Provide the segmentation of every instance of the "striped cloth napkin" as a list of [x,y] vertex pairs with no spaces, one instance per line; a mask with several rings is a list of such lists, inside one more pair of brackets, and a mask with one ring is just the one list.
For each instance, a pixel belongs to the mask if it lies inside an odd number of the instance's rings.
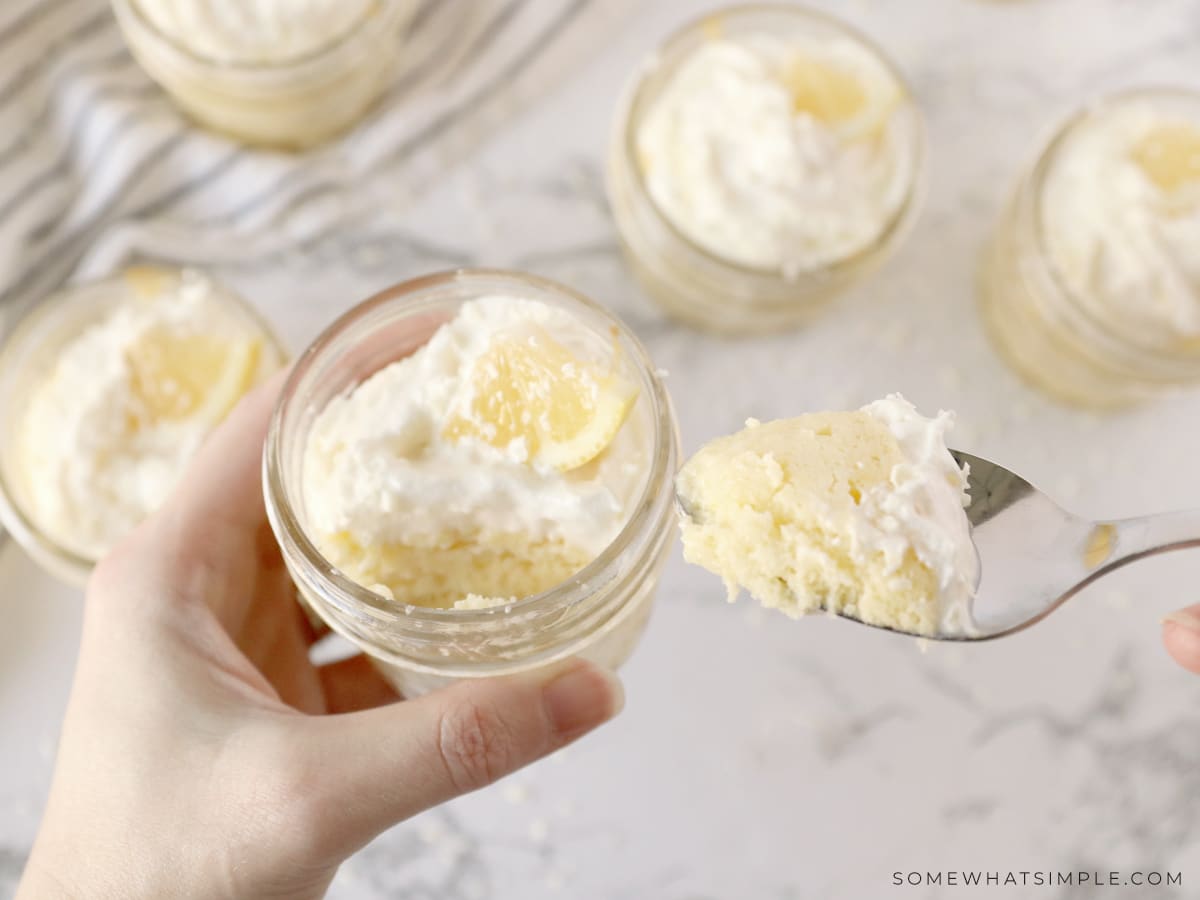
[[128,54],[106,0],[4,0],[0,5],[0,323],[74,276],[102,275],[133,255],[188,264],[244,263],[318,239],[382,204],[404,204],[454,162],[462,160],[490,131],[563,76],[637,6],[632,0],[423,0],[408,36],[401,66],[381,103],[354,131],[323,147],[298,155],[248,149],[190,124]]

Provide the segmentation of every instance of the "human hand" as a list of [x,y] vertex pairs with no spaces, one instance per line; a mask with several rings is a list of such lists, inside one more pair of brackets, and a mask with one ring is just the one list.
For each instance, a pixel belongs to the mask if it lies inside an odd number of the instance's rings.
[[1200,674],[1200,604],[1175,612],[1165,618],[1163,625],[1163,639],[1169,653],[1182,667],[1196,674]]
[[582,661],[570,661],[529,674],[464,683],[403,703],[362,656],[319,667],[308,661],[316,637],[301,610],[264,513],[259,459],[278,380],[248,397],[206,443],[173,498],[98,566],[88,586],[79,659],[63,727],[47,811],[18,892],[18,898],[319,897],[342,861],[387,827],[457,795],[479,788],[564,745],[615,715],[623,701],[615,676]]

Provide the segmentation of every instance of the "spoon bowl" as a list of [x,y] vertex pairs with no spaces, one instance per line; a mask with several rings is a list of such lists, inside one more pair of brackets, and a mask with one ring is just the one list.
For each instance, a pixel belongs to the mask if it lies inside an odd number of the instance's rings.
[[966,511],[981,565],[981,576],[972,607],[975,629],[972,633],[925,636],[941,640],[982,640],[1011,635],[1040,621],[1092,582],[1138,559],[1168,551],[1200,547],[1200,510],[1096,522],[1072,515],[1022,477],[994,462],[960,451],[951,450],[954,459],[968,471],[968,491],[972,502]]

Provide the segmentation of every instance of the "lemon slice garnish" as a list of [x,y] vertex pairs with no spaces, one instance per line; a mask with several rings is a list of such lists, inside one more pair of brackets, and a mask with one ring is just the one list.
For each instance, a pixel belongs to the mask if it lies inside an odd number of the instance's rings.
[[123,279],[136,296],[148,299],[156,298],[166,293],[169,288],[178,282],[177,273],[169,269],[151,265],[137,265],[126,268],[122,273]]
[[451,417],[442,435],[453,443],[468,437],[504,450],[515,441],[523,441],[528,458],[567,472],[584,465],[600,454],[613,440],[628,415],[636,398],[636,390],[616,375],[576,356],[540,329],[523,338],[500,338],[474,365],[469,377],[472,393],[468,409]]
[[221,421],[253,384],[262,351],[262,339],[255,337],[224,338],[209,334],[182,334],[163,329],[150,329],[127,350],[127,359],[132,371],[133,390],[152,421],[163,422],[197,419],[212,424]]
[[1164,191],[1172,192],[1190,182],[1200,182],[1200,130],[1184,124],[1168,124],[1153,129],[1137,144],[1132,153],[1133,159],[1151,181]]
[[725,35],[725,25],[724,16],[717,14],[710,14],[704,18],[701,24],[701,31],[705,39],[709,41],[714,41],[721,40]]
[[899,90],[870,91],[859,76],[845,68],[821,62],[806,56],[795,56],[783,67],[780,78],[791,97],[793,113],[807,114],[832,130],[844,140],[862,144],[878,143],[884,136],[892,114],[904,100],[904,94]]
[[867,106],[867,95],[860,80],[844,69],[822,63],[805,56],[795,56],[788,63],[782,72],[783,81],[791,96],[793,111],[797,113],[807,113],[823,123],[829,124],[851,120],[860,115]]

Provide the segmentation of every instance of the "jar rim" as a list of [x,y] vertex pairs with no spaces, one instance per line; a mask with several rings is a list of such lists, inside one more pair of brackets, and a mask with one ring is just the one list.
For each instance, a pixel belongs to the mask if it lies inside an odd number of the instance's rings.
[[1162,84],[1127,87],[1100,95],[1077,108],[1058,124],[1036,158],[1028,176],[1031,203],[1028,211],[1037,256],[1056,291],[1069,301],[1072,312],[1083,317],[1088,324],[1122,346],[1144,351],[1170,366],[1177,364],[1194,367],[1200,360],[1195,353],[1180,352],[1176,348],[1142,344],[1132,340],[1127,332],[1119,332],[1092,311],[1081,292],[1074,290],[1065,280],[1049,249],[1048,237],[1040,202],[1046,183],[1066,145],[1081,127],[1102,115],[1109,109],[1125,103],[1158,98],[1172,98],[1194,101],[1200,109],[1200,91],[1183,86]]
[[[631,179],[660,223],[672,237],[690,252],[744,278],[766,279],[772,282],[789,282],[797,276],[826,277],[854,269],[896,238],[910,221],[918,203],[924,181],[926,149],[925,122],[909,82],[900,68],[879,44],[854,26],[830,14],[804,6],[777,2],[756,2],[722,6],[691,18],[658,43],[649,56],[641,62],[625,88],[616,119],[617,139],[624,165],[631,174]],[[704,246],[688,235],[662,208],[649,189],[638,158],[637,133],[650,77],[660,71],[665,59],[671,58],[682,44],[709,29],[714,20],[753,15],[780,15],[813,22],[838,32],[870,53],[886,70],[899,88],[913,118],[913,163],[903,198],[886,224],[870,242],[852,253],[821,265],[800,269],[790,279],[777,267],[756,266],[737,261]],[[687,58],[685,53],[674,65]]]
[[[644,515],[664,502],[657,486],[674,463],[676,436],[670,401],[639,338],[622,320],[597,302],[554,280],[515,270],[470,267],[447,270],[414,278],[383,289],[336,318],[299,356],[282,389],[267,434],[263,460],[263,475],[268,517],[289,560],[300,567],[300,577],[309,582],[323,581],[335,590],[321,597],[344,615],[359,618],[365,615],[376,625],[468,624],[492,622],[501,617],[571,608],[583,602],[611,577],[605,574],[642,533]],[[460,301],[484,294],[471,288],[488,284],[505,284],[528,290],[529,286],[588,310],[614,328],[632,354],[635,367],[647,377],[654,445],[644,486],[630,506],[632,512],[618,534],[593,560],[566,580],[539,593],[504,604],[478,609],[447,609],[408,604],[381,596],[347,576],[321,553],[302,522],[293,499],[299,489],[284,477],[284,435],[305,378],[329,347],[367,315],[402,300],[411,304],[405,315],[416,317],[443,303],[457,290]]]
[[[114,274],[61,287],[27,309],[16,320],[0,342],[0,387],[5,385],[20,372],[13,358],[32,332],[64,314],[64,306],[92,294],[113,294],[117,305],[125,301],[114,294],[130,290],[123,270]],[[73,580],[83,582],[101,557],[93,557],[67,547],[38,524],[17,499],[17,492],[7,478],[7,465],[0,465],[0,517],[14,538],[24,546],[31,544],[52,560],[57,571],[70,572]],[[205,273],[219,289],[223,300],[231,303],[256,326],[285,361],[290,355],[270,323],[243,295]],[[153,267],[179,277],[195,268],[154,263]],[[2,446],[0,455],[7,456],[9,448]],[[3,390],[5,397],[12,397],[13,391]],[[4,425],[9,424],[6,408]]]
[[221,60],[198,52],[162,29],[145,14],[138,0],[112,0],[119,20],[133,24],[177,57],[210,72],[231,73],[249,78],[262,78],[275,77],[282,73],[294,73],[313,68],[342,52],[360,37],[376,21],[389,28],[392,21],[403,21],[404,15],[413,13],[416,5],[406,0],[381,0],[378,12],[368,5],[362,16],[338,36],[301,54],[276,61]]

